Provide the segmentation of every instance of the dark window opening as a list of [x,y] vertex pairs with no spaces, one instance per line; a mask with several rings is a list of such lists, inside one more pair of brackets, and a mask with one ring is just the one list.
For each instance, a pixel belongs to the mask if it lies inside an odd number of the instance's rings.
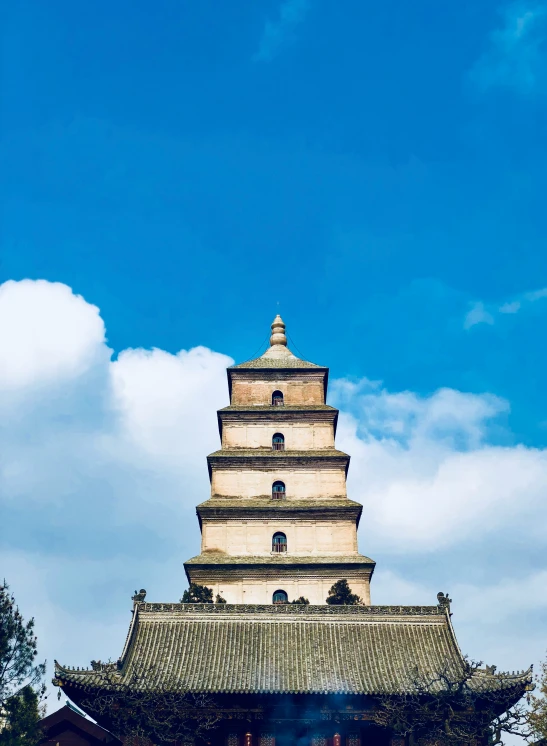
[[279,433],[275,433],[272,439],[272,446],[273,450],[284,450],[285,441],[284,440],[284,436]]
[[272,497],[279,499],[284,498],[286,494],[285,485],[282,481],[275,481],[272,486]]
[[287,540],[286,535],[282,532],[276,532],[272,538],[272,552],[279,553],[287,552]]
[[288,602],[288,596],[286,592],[282,590],[278,590],[274,592],[273,597],[273,604],[287,604]]
[[282,392],[277,390],[273,392],[272,397],[272,405],[275,406],[282,406],[284,403],[284,399],[283,394]]

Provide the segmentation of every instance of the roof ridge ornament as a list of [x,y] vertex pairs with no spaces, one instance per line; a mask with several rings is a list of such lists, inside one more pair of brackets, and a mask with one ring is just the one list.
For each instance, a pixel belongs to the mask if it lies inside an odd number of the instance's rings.
[[450,599],[448,593],[444,594],[442,591],[437,594],[438,605],[441,610],[446,612],[449,615],[451,615],[450,606],[452,599]]
[[279,345],[287,346],[287,339],[285,331],[286,326],[279,314],[277,314],[271,326],[272,333],[270,337],[270,346]]
[[145,602],[145,599],[147,591],[141,587],[140,591],[135,590],[135,594],[132,597],[132,601],[135,603]]

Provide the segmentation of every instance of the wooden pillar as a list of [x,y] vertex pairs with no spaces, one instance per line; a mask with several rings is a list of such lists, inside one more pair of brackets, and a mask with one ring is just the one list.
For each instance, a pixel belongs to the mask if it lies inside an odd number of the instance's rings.
[[333,746],[342,746],[341,740],[341,736],[338,732],[333,735]]
[[249,731],[244,734],[244,746],[253,746],[253,740],[252,733]]

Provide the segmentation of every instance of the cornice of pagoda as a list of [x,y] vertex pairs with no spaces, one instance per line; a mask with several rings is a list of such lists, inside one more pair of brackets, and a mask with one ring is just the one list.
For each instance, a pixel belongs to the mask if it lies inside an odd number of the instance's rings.
[[201,526],[203,518],[209,522],[242,519],[249,521],[261,521],[270,517],[275,519],[286,520],[322,521],[341,520],[354,520],[358,527],[363,507],[360,503],[350,500],[346,497],[296,500],[292,499],[277,500],[268,496],[252,498],[239,498],[213,497],[197,506],[196,510]]
[[349,467],[350,459],[349,455],[335,449],[319,449],[306,451],[294,450],[276,451],[269,449],[240,449],[233,448],[218,450],[207,457],[210,479],[213,469],[249,469],[263,471],[276,470],[283,468],[294,470],[314,469],[327,469],[344,468],[346,475]]
[[230,580],[259,579],[263,580],[278,579],[281,583],[282,579],[301,580],[310,578],[314,580],[344,577],[348,579],[370,580],[376,564],[373,560],[363,555],[278,555],[274,554],[237,556],[219,552],[205,552],[184,563],[185,572],[189,582],[208,583]]

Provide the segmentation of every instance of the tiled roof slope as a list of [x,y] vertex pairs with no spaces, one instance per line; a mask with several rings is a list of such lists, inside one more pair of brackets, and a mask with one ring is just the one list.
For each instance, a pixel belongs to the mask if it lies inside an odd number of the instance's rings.
[[232,366],[227,369],[229,371],[244,369],[309,369],[314,369],[318,371],[324,371],[328,370],[327,368],[298,358],[294,356],[280,358],[266,357],[261,357]]
[[272,405],[248,405],[229,405],[218,410],[218,413],[226,414],[235,413],[251,413],[254,415],[263,413],[268,414],[282,415],[286,413],[293,413],[322,412],[336,414],[339,410],[327,404],[318,404],[308,405],[304,404],[294,405],[285,404],[281,407]]
[[333,448],[327,448],[307,450],[293,450],[289,449],[283,450],[272,450],[271,446],[260,448],[237,448],[221,449],[209,454],[208,459],[218,459],[247,458],[251,457],[264,458],[272,460],[295,459],[311,457],[321,459],[338,459],[344,461],[349,459],[349,455],[343,452]]
[[285,553],[277,553],[265,555],[236,555],[213,552],[208,552],[196,556],[186,561],[184,565],[212,565],[216,566],[233,565],[276,565],[280,566],[303,565],[336,565],[341,564],[345,565],[376,564],[373,560],[363,555],[318,555],[308,554],[301,556]]
[[241,506],[252,508],[269,508],[273,505],[278,510],[289,511],[300,510],[313,512],[318,506],[327,510],[332,509],[344,509],[361,512],[362,504],[345,497],[322,497],[297,499],[292,497],[281,500],[269,496],[248,498],[235,496],[229,497],[215,496],[197,505],[197,510],[202,510],[206,508],[217,509],[241,508]]
[[[188,604],[151,604],[137,603],[124,652],[118,665],[121,684],[130,681],[135,670],[148,672],[148,685],[198,692],[223,693],[319,693],[374,694],[406,691],[411,685],[415,666],[426,676],[434,676],[447,665],[455,673],[464,665],[446,610],[442,607],[263,606]],[[474,676],[473,687],[480,690],[521,689],[530,681],[530,672],[513,675],[495,675],[486,672]],[[61,685],[89,689],[104,684],[102,670],[76,671],[67,669],[56,663],[55,677]]]

